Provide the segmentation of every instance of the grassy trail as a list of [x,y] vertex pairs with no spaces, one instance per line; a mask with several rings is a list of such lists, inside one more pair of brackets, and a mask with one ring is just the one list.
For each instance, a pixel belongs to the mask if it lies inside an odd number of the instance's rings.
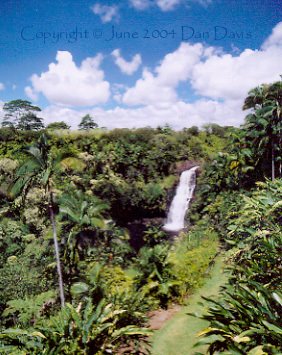
[[198,341],[196,334],[206,326],[207,326],[207,322],[188,315],[187,312],[202,312],[203,308],[197,303],[203,301],[200,296],[204,296],[208,297],[217,294],[221,285],[223,285],[227,277],[223,272],[223,258],[219,257],[216,261],[215,265],[212,270],[209,278],[205,283],[203,287],[196,291],[189,299],[187,306],[185,306],[159,330],[155,332],[152,341],[152,355],[192,355],[198,352],[205,352],[205,347],[201,347],[193,348],[193,345]]

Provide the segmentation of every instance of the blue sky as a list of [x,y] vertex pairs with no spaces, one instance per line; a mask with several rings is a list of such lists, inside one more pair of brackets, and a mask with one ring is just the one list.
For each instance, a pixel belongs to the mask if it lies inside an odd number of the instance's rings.
[[260,83],[278,80],[282,70],[282,7],[278,1],[216,0],[157,0],[83,1],[59,0],[32,1],[26,0],[2,0],[0,4],[0,45],[0,104],[18,98],[27,99],[40,106],[46,123],[64,119],[75,128],[84,114],[90,113],[101,126],[112,127],[134,127],[163,125],[167,123],[177,129],[210,122],[239,125],[245,114],[241,109],[244,98],[249,90]]

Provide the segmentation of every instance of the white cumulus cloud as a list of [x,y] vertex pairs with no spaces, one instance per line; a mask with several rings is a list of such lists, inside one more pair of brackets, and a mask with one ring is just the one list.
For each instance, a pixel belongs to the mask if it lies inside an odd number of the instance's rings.
[[105,23],[111,22],[113,20],[119,21],[119,11],[118,6],[114,5],[110,6],[111,5],[103,5],[99,3],[95,3],[91,8],[94,14],[100,16],[102,22]]
[[184,127],[190,127],[194,125],[201,126],[211,122],[223,125],[239,125],[243,120],[244,114],[240,107],[240,102],[235,101],[223,102],[219,102],[215,100],[202,99],[192,103],[188,103],[181,101],[176,102],[170,105],[147,105],[143,107],[135,108],[126,108],[118,106],[108,110],[97,107],[89,110],[81,110],[66,108],[54,105],[50,106],[43,110],[41,116],[44,117],[46,124],[56,121],[64,121],[76,129],[83,116],[88,113],[93,117],[100,127],[106,127],[110,129],[115,128],[135,128],[148,126],[153,127],[162,126],[168,124],[175,129],[181,129]]
[[0,91],[4,90],[5,89],[5,85],[4,84],[0,82]]
[[266,49],[273,46],[278,46],[282,47],[282,22],[279,22],[273,29],[271,34],[266,40],[263,44],[261,48]]
[[199,60],[199,58],[203,52],[203,46],[200,44],[191,45],[187,43],[182,43],[179,48],[175,51],[166,55],[161,62],[156,68],[153,73],[146,68],[143,71],[142,78],[138,79],[134,87],[129,88],[125,93],[123,97],[123,103],[130,105],[142,105],[163,102],[173,102],[177,100],[177,94],[176,89],[179,83],[188,79],[191,74],[193,67]]
[[38,100],[38,94],[32,87],[28,86],[27,87],[26,86],[24,90],[25,92],[25,93],[31,100],[36,101]]
[[[278,24],[259,50],[246,49],[239,53],[228,54],[215,47],[204,47],[201,43],[195,44],[183,43],[174,51],[167,54],[153,70],[144,69],[141,77],[136,81],[135,85],[125,90],[121,102],[130,106],[143,106],[138,109],[139,114],[146,107],[152,106],[158,111],[164,114],[163,124],[165,121],[165,112],[181,108],[186,114],[198,121],[199,125],[207,116],[210,121],[224,124],[230,123],[237,124],[242,123],[246,113],[241,110],[243,102],[249,90],[263,83],[268,83],[277,81],[282,73],[282,47],[280,40],[282,25]],[[187,85],[187,100],[189,101],[188,90],[189,86],[201,98],[195,102],[185,103],[180,100],[177,89],[181,82]],[[179,114],[173,114],[176,126],[180,125]]]
[[282,45],[280,45],[280,27],[282,37],[282,27],[279,23],[273,30],[272,33],[261,48],[256,50],[246,49],[238,54],[225,53],[221,50],[214,47],[205,47],[199,43],[194,45],[184,42],[175,51],[168,54],[163,58],[158,66],[153,70],[144,69],[142,77],[137,80],[134,86],[129,88],[124,94],[123,99],[124,103],[130,105],[143,105],[164,102],[174,102],[178,100],[177,88],[180,82],[185,82],[192,87],[197,95],[217,100],[239,100],[243,101],[249,90],[260,84],[279,80],[279,75],[282,74]]
[[39,93],[41,93],[52,103],[74,106],[87,106],[105,103],[110,98],[110,83],[104,80],[104,72],[99,68],[103,58],[101,54],[99,54],[92,58],[87,58],[83,60],[80,66],[77,66],[72,57],[71,53],[67,51],[58,51],[56,58],[57,63],[53,63],[49,64],[48,71],[44,72],[39,75],[35,74],[30,78],[32,85],[25,88],[25,92],[32,100],[36,99]]
[[256,50],[246,49],[239,55],[233,56],[230,54],[215,54],[211,56],[205,61],[198,62],[193,69],[191,84],[198,94],[215,99],[244,99],[249,90],[262,83],[267,83],[279,80],[279,75],[282,71],[282,47],[277,47],[273,46],[263,50]]
[[45,125],[47,125],[54,122],[58,122],[63,121],[73,128],[77,128],[77,127],[81,121],[81,118],[86,114],[90,112],[67,107],[63,107],[58,105],[50,105],[43,109],[40,115],[44,118]]
[[121,56],[120,49],[115,49],[112,53],[112,55],[115,59],[115,63],[120,69],[124,74],[131,75],[136,71],[137,71],[142,62],[142,59],[140,54],[138,54],[134,55],[131,61],[127,61]]
[[[229,54],[220,49],[198,43],[196,44],[183,43],[172,52],[165,55],[153,69],[144,68],[140,77],[130,88],[123,83],[112,84],[113,97],[119,105],[111,109],[96,107],[84,109],[62,107],[57,105],[52,105],[43,110],[43,116],[47,122],[57,120],[64,120],[74,128],[79,124],[81,117],[87,113],[91,114],[99,125],[110,128],[119,127],[140,127],[149,126],[154,127],[168,123],[176,130],[194,125],[201,126],[207,123],[217,123],[223,125],[241,125],[247,112],[242,111],[243,102],[249,90],[263,83],[269,83],[279,80],[282,69],[281,59],[282,55],[282,46],[280,40],[280,24],[277,24],[260,49],[246,49],[238,53]],[[179,97],[178,89],[181,82],[182,97],[184,91],[187,86],[187,95],[185,100]],[[193,98],[189,99],[189,93],[192,89]],[[120,52],[116,52],[117,57],[121,57]],[[73,64],[78,71],[82,69],[77,67]],[[79,94],[79,87],[75,92]],[[195,92],[198,96],[195,101]],[[98,64],[96,70],[100,71]]]

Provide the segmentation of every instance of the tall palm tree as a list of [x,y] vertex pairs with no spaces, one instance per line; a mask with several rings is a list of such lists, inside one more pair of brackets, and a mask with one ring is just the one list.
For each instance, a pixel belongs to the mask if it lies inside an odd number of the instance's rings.
[[248,115],[246,118],[246,123],[245,127],[247,131],[247,135],[246,138],[249,139],[252,145],[253,143],[260,160],[262,156],[271,156],[271,172],[272,180],[275,180],[276,170],[276,165],[278,165],[279,175],[281,177],[282,163],[281,158],[282,134],[282,80],[269,85],[264,84],[250,91],[244,103],[243,109],[253,109],[253,113]]
[[260,108],[262,107],[264,103],[269,89],[269,85],[265,84],[263,84],[249,91],[248,95],[244,102],[243,109],[244,110],[252,108],[255,109]]
[[[17,170],[16,175],[16,179],[11,189],[11,193],[15,195],[22,193],[24,199],[29,189],[34,186],[40,186],[44,188],[46,193],[46,197],[48,201],[48,209],[52,228],[55,253],[57,268],[61,306],[64,307],[65,303],[64,289],[61,266],[56,224],[54,208],[54,194],[53,189],[54,183],[53,179],[54,175],[62,166],[64,162],[69,161],[71,154],[61,154],[54,157],[51,152],[46,135],[42,134],[37,143],[27,148],[26,151],[28,157]],[[75,160],[79,160],[77,158],[71,157]]]
[[104,218],[104,213],[109,207],[109,206],[96,197],[87,195],[79,190],[75,190],[62,195],[59,201],[60,211],[60,215],[69,231],[67,242],[67,247],[65,250],[63,257],[68,270],[66,273],[66,285],[69,290],[73,281],[77,276],[78,272],[78,264],[80,256],[78,250],[78,241],[80,236],[84,236],[85,232],[87,234],[101,230],[108,230],[109,228]]
[[68,218],[68,219],[72,225],[72,230],[76,233],[84,229],[95,228],[104,228],[105,226],[103,214],[109,207],[106,203],[103,202],[98,198],[94,196],[89,196],[80,191],[81,190],[76,190],[71,193],[64,194],[60,199],[60,213]]
[[[265,118],[272,117],[273,129],[273,136],[274,136],[272,149],[273,155],[276,153],[276,159],[278,162],[278,176],[282,178],[282,80],[278,81],[270,86],[269,91],[267,95],[266,108],[264,115]],[[274,161],[274,156],[273,159]]]

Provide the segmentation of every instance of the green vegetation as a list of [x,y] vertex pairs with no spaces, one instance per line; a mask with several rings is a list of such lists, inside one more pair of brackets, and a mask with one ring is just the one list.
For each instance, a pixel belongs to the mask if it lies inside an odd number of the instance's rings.
[[252,108],[253,112],[246,117],[246,128],[248,132],[246,140],[250,146],[254,146],[256,152],[255,157],[256,161],[256,165],[262,166],[265,165],[270,166],[269,162],[271,161],[271,176],[273,181],[275,177],[282,177],[282,124],[281,119],[282,115],[281,110],[281,82],[277,82],[270,85],[262,85],[250,91],[249,96],[245,99],[244,109],[248,109]]
[[231,212],[233,216],[232,222],[227,225],[228,234],[226,242],[231,245],[235,245],[232,255],[232,261],[231,274],[228,284],[222,289],[218,300],[209,299],[210,306],[208,313],[204,315],[203,319],[210,321],[210,326],[201,333],[207,337],[202,341],[209,344],[209,351],[212,355],[218,351],[233,351],[233,353],[243,354],[247,353],[278,354],[281,350],[282,329],[280,316],[282,308],[281,288],[282,284],[281,272],[282,268],[281,259],[282,244],[281,213],[282,187],[281,179],[273,182],[259,183],[257,189],[248,196],[241,194],[241,203],[237,205],[237,210]]
[[218,294],[220,286],[223,285],[227,278],[227,274],[223,273],[223,264],[224,260],[221,256],[216,261],[207,280],[203,286],[188,298],[187,303],[173,318],[166,322],[164,326],[154,334],[152,341],[152,355],[166,355],[173,354],[182,355],[193,354],[200,351],[207,351],[207,346],[205,345],[195,348],[194,347],[198,340],[196,335],[206,326],[208,326],[208,321],[187,314],[190,313],[201,313],[203,306],[207,308],[207,302],[203,301],[202,297],[213,297]]
[[[207,313],[203,314],[202,318],[210,322],[209,326],[199,334],[204,337],[199,343],[209,345],[209,354],[225,353],[230,354],[281,354],[282,326],[281,322],[282,300],[281,295],[282,285],[281,272],[282,268],[281,249],[282,228],[281,213],[282,190],[281,169],[281,123],[282,85],[281,81],[270,85],[263,85],[251,91],[245,102],[244,108],[254,107],[254,113],[247,116],[245,125],[239,135],[235,136],[235,144],[224,154],[219,155],[207,172],[199,187],[198,202],[195,206],[195,219],[206,220],[217,231],[227,248],[231,248],[231,261],[229,282],[221,290],[218,299],[207,299],[210,305]],[[202,195],[208,193],[210,198],[203,203]],[[227,174],[228,166],[231,171]],[[272,181],[264,177],[271,177]]]
[[[216,280],[217,285],[228,279],[216,298],[205,292],[205,311],[188,326],[183,311],[179,317],[189,333],[189,344],[185,347],[183,333],[179,334],[180,353],[191,352],[191,346],[198,341],[205,345],[194,352],[207,350],[210,354],[279,354],[281,350],[281,224],[282,193],[281,170],[281,82],[260,87],[250,92],[244,107],[254,109],[242,128],[223,127],[213,124],[207,125],[201,130],[195,127],[176,132],[169,127],[105,130],[95,128],[90,121],[91,117],[86,117],[80,131],[70,131],[60,122],[48,126],[46,130],[38,133],[37,128],[20,127],[17,117],[15,126],[5,125],[0,131],[0,246],[2,252],[0,256],[0,353],[7,354],[95,354],[119,353],[130,354],[151,353],[148,337],[152,332],[146,328],[148,311],[158,308],[167,308],[173,301],[185,305],[190,295],[203,285],[219,251],[226,254],[230,270],[228,276]],[[200,167],[196,197],[189,215],[189,231],[185,230],[176,238],[164,232],[161,227],[178,180],[179,171],[196,162]],[[8,103],[6,109],[11,106],[11,114],[20,115],[19,104],[25,104],[30,116],[34,107],[30,103],[15,99],[15,107]],[[193,334],[206,324],[210,324],[201,333],[202,338],[196,340]],[[181,331],[176,323],[173,334]],[[200,311],[193,306],[188,312]]]
[[[106,132],[96,130],[83,132],[54,133],[49,129],[44,133],[22,131],[15,135],[13,131],[6,128],[0,131],[1,171],[1,245],[2,249],[0,270],[1,314],[1,352],[6,353],[58,353],[62,354],[101,353],[120,351],[135,353],[147,350],[146,337],[151,333],[146,328],[146,315],[149,310],[159,307],[167,307],[172,300],[182,302],[186,295],[201,284],[211,259],[217,252],[218,243],[216,235],[209,239],[198,230],[191,232],[194,236],[190,237],[185,233],[174,246],[167,235],[160,228],[160,220],[165,217],[169,201],[168,196],[172,196],[178,180],[176,170],[188,160],[204,160],[213,155],[214,145],[225,145],[226,137],[209,134],[204,130],[192,135],[189,131],[175,132],[167,127],[154,130],[149,128],[134,130],[123,129]],[[130,226],[138,219],[142,225],[141,231],[134,231]],[[179,259],[191,266],[190,273],[179,263]],[[199,257],[203,249],[208,252]],[[195,260],[195,265],[190,263],[190,258]]]

